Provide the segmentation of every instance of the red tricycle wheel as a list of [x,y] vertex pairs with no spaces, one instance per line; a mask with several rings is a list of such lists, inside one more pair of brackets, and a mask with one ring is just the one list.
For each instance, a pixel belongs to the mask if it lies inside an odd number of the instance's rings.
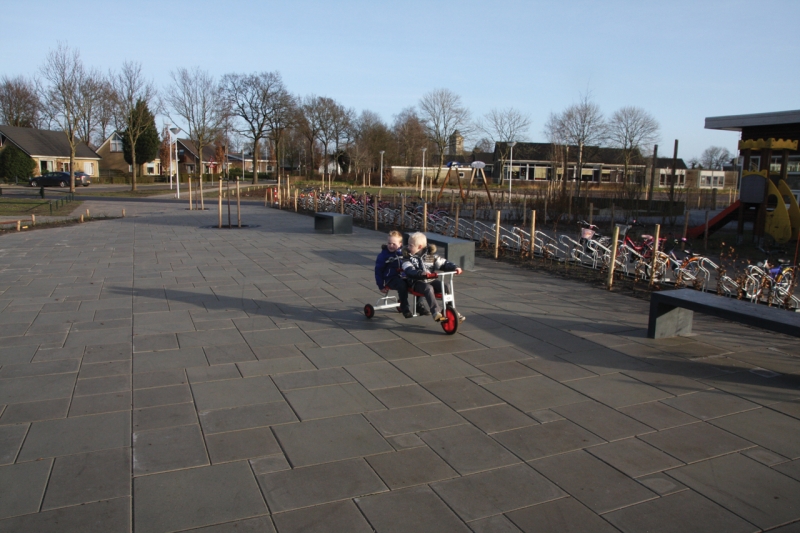
[[455,309],[451,308],[447,308],[445,312],[445,316],[447,317],[447,320],[441,323],[442,327],[444,331],[447,335],[452,335],[456,333],[459,325],[459,321],[457,313]]
[[366,304],[364,308],[364,313],[367,318],[370,319],[374,316],[375,312],[375,311],[374,307],[370,304]]

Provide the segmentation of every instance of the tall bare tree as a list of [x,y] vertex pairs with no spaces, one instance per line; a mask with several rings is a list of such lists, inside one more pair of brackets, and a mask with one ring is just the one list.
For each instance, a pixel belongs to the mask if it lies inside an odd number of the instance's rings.
[[115,94],[116,108],[116,121],[119,127],[120,134],[126,136],[128,144],[132,147],[131,154],[132,173],[131,190],[136,192],[138,167],[142,162],[137,162],[136,147],[140,139],[152,125],[152,117],[150,108],[155,102],[157,95],[155,87],[152,82],[145,79],[139,63],[125,61],[119,73],[112,75],[111,82]]
[[329,180],[329,149],[338,131],[335,125],[335,115],[337,111],[338,104],[332,99],[327,97],[312,97],[308,99],[303,107],[303,111],[306,118],[308,131],[316,131],[316,135],[315,139],[319,140],[323,149],[323,184]]
[[424,95],[419,102],[420,115],[424,122],[429,140],[435,145],[439,153],[439,164],[434,182],[438,182],[444,162],[446,148],[452,135],[458,130],[463,135],[468,135],[470,127],[470,112],[463,104],[460,97],[448,89],[436,89]]
[[282,173],[282,164],[286,151],[284,139],[288,130],[297,124],[297,101],[295,97],[289,93],[282,81],[276,88],[271,99],[268,116],[269,134],[275,148],[274,152],[276,160],[277,172],[279,180]]
[[[476,125],[479,130],[489,136],[497,149],[500,160],[500,171],[505,167],[505,162],[509,155],[510,143],[519,141],[527,135],[531,121],[529,116],[514,108],[501,109],[503,110],[493,109],[481,118]],[[509,180],[511,177],[511,170],[509,170]]]
[[42,105],[35,85],[32,81],[22,76],[13,77],[3,76],[0,80],[0,123],[11,126],[22,127],[39,127],[40,118]]
[[311,95],[304,98],[296,114],[296,120],[299,130],[304,138],[308,143],[308,148],[307,155],[311,164],[307,166],[313,174],[315,166],[315,157],[314,159],[315,143],[319,140],[320,127],[317,108],[322,106],[321,98],[314,95]]
[[54,122],[58,124],[67,137],[70,148],[70,191],[75,192],[74,166],[76,151],[80,141],[78,136],[81,118],[89,102],[84,99],[88,96],[80,89],[87,81],[88,76],[78,51],[70,49],[66,44],[60,43],[56,49],[49,52],[40,71],[45,84],[42,89],[41,99],[44,103],[46,111]]
[[657,142],[659,135],[659,122],[643,109],[633,106],[625,106],[616,111],[608,122],[608,139],[611,145],[622,150],[623,158],[623,180],[626,184],[630,181],[629,168],[633,157],[640,153],[641,149]]
[[116,117],[117,106],[116,93],[109,77],[105,77],[98,92],[98,100],[95,105],[95,111],[97,119],[97,129],[96,133],[95,144],[99,146],[108,138],[110,128],[114,125]]
[[427,147],[427,137],[425,127],[413,106],[402,110],[395,118],[392,128],[397,144],[398,157],[404,166],[412,166],[418,163],[422,147]]
[[568,107],[556,119],[557,125],[566,143],[575,145],[578,151],[576,168],[577,196],[580,198],[584,149],[588,145],[599,145],[606,139],[607,133],[606,123],[598,105],[591,100],[589,94],[584,94],[579,102]]
[[172,84],[167,88],[165,100],[174,114],[181,118],[188,129],[189,136],[197,148],[198,166],[197,170],[198,176],[202,177],[203,165],[203,148],[210,145],[215,139],[222,128],[228,113],[224,100],[221,96],[219,88],[210,74],[197,66],[191,69],[181,68],[171,72]]
[[712,146],[704,150],[700,158],[700,165],[705,169],[715,170],[722,169],[724,164],[730,163],[732,156],[727,148],[716,146]]

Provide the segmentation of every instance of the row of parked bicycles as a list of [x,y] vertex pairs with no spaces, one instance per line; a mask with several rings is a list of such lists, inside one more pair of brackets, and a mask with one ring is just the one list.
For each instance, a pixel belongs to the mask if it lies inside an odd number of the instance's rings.
[[[660,238],[654,259],[655,238],[644,233],[635,239],[630,229],[645,226],[634,221],[629,224],[617,224],[620,229],[614,271],[633,279],[715,292],[721,295],[800,311],[800,298],[794,294],[798,267],[785,260],[767,261],[747,265],[736,272],[731,272],[708,257],[684,249],[687,243],[683,239]],[[608,269],[612,259],[612,238],[600,234],[598,226],[580,220],[577,234],[552,235],[538,229],[533,236],[524,227],[500,225],[500,247],[503,253],[538,257],[588,268],[603,270]],[[404,210],[384,201],[378,201],[378,223],[413,230],[426,229],[431,232],[475,241],[486,248],[493,247],[497,230],[496,225],[466,218],[456,219],[445,209],[434,208],[428,211],[425,225],[423,204],[409,203]],[[302,208],[308,210],[344,212],[353,216],[355,220],[375,221],[375,202],[372,196],[360,194],[317,191],[300,197]]]

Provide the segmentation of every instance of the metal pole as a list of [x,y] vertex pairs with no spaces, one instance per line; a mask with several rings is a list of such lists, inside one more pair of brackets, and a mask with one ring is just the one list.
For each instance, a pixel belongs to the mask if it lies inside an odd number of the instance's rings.
[[423,202],[423,226],[422,228],[423,232],[427,232],[428,207],[427,202]]
[[705,217],[704,238],[704,251],[707,251],[708,245],[709,222],[709,212],[707,209],[705,212]]
[[204,202],[203,187],[202,176],[199,180],[199,185],[200,205],[200,209],[205,211]]
[[176,136],[175,148],[176,160],[176,198],[180,200],[180,187],[179,168],[178,145],[177,133]]
[[613,234],[610,263],[608,269],[608,274],[606,284],[608,290],[611,290],[613,283],[613,276],[616,264],[617,253],[620,227],[615,225]]
[[402,231],[405,227],[405,220],[406,202],[406,198],[404,193],[401,197],[401,206],[400,227]]
[[[170,190],[174,189],[173,188],[173,175],[172,154],[172,150],[171,145],[170,143],[169,150],[169,176]],[[169,140],[171,144],[171,135]],[[169,130],[168,133],[169,135]]]
[[227,199],[228,221],[228,228],[231,229],[232,227],[231,214],[231,210],[230,187],[230,178],[227,182],[227,186],[226,195]]
[[222,227],[222,181],[221,178],[218,182],[218,221],[219,229],[223,228]]
[[454,234],[454,238],[458,238],[459,224],[460,205],[456,205],[455,209],[455,215]]
[[593,223],[593,216],[594,206],[593,202],[590,202],[589,207],[589,219],[588,221],[591,226]]
[[536,220],[536,211],[531,209],[531,214],[530,237],[531,239],[530,244],[530,248],[531,258],[533,258],[535,251],[535,242]]
[[192,179],[190,176],[188,179],[188,194],[189,206],[189,210],[193,210],[192,195]]
[[238,180],[237,179],[236,186],[236,191],[237,213],[237,217],[238,227],[241,228],[241,222],[240,189],[240,184]]
[[653,246],[653,255],[651,269],[651,274],[649,284],[651,286],[654,284],[656,273],[658,258],[658,249],[660,233],[660,224],[655,224],[655,230]]
[[685,210],[684,223],[681,246],[682,251],[685,250],[686,241],[688,231],[689,221],[689,214],[690,210],[688,204]]
[[373,198],[374,220],[374,230],[377,231],[378,229],[378,223],[379,215],[378,211],[379,207],[378,204],[378,195],[374,195]]
[[510,146],[510,155],[509,172],[508,176],[509,188],[509,203],[511,200],[511,184],[513,165],[513,149],[516,143],[511,141]]
[[494,259],[498,259],[499,255],[500,228],[501,210],[496,210],[495,232],[494,255]]
[[381,160],[380,165],[380,188],[383,188],[383,158],[385,151],[380,151]]
[[425,156],[427,148],[423,148],[422,151],[423,156],[422,157],[422,170],[421,185],[420,196],[424,195],[425,189]]

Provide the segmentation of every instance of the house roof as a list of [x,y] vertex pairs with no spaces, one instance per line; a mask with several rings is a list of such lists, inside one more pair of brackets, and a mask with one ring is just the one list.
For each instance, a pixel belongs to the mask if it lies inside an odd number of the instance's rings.
[[[513,151],[514,161],[537,161],[548,162],[553,160],[557,146],[552,143],[539,143],[517,142]],[[605,164],[620,165],[624,163],[624,153],[623,149],[592,146],[584,146],[583,153],[584,164]],[[496,159],[500,159],[500,154],[505,151],[507,159],[510,154],[506,149],[508,143],[496,143],[494,155]],[[578,146],[570,144],[569,149],[570,162],[577,162]],[[632,158],[632,164],[642,165],[646,162],[637,149]]]
[[[481,161],[487,164],[492,164],[494,160],[494,154],[490,152],[471,152],[457,155],[445,155],[445,163],[452,162],[456,162],[462,165],[468,165],[475,161]],[[434,163],[430,166],[436,166]]]
[[[656,158],[656,168],[663,168],[665,169],[670,168],[671,170],[672,166],[673,158],[666,157],[662,158]],[[678,158],[676,164],[676,170],[685,170],[688,168],[682,158]]]
[[[62,131],[55,131],[30,128],[8,126],[2,125],[0,129],[0,133],[29,156],[34,157],[53,157],[66,158],[70,157],[70,146],[66,134]],[[79,143],[76,147],[76,157],[83,159],[101,159],[97,153],[84,143]]]
[[[197,147],[193,141],[189,139],[178,139],[178,141],[185,149],[189,151],[194,158],[197,158],[197,154],[198,152]],[[207,145],[203,147],[203,161],[208,162],[215,161],[215,157],[216,147],[213,145]]]
[[705,129],[712,129],[734,131],[740,131],[744,128],[764,126],[772,126],[790,124],[800,124],[800,110],[785,111],[749,114],[711,117],[705,118]]

